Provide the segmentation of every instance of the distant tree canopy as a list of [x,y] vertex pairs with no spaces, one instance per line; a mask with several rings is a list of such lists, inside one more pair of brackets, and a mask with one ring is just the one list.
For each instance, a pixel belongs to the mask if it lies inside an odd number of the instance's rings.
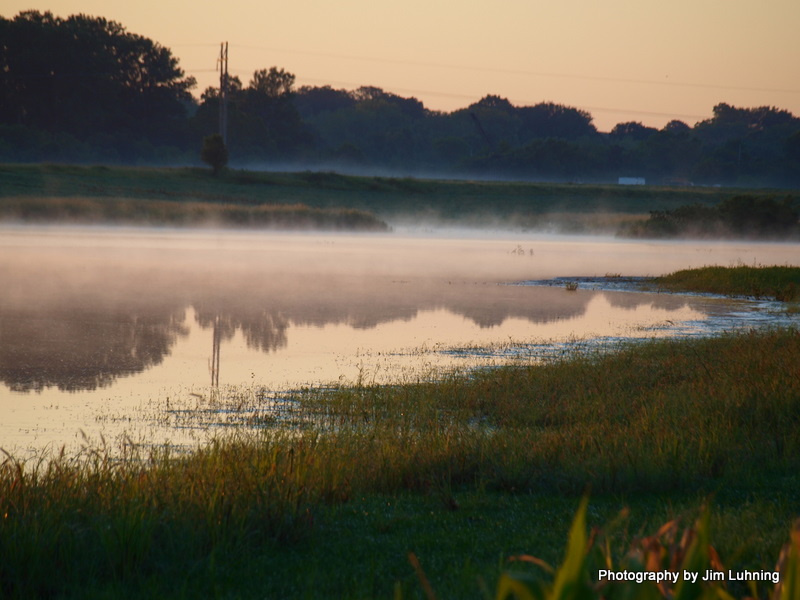
[[[296,75],[274,66],[255,70],[246,85],[234,75],[227,82],[227,148],[232,165],[296,165],[306,168],[349,168],[539,179],[614,181],[621,176],[645,177],[649,183],[680,183],[800,186],[800,120],[788,111],[772,107],[740,108],[722,102],[714,107],[712,117],[693,126],[673,119],[660,130],[637,122],[621,122],[608,133],[597,132],[590,112],[552,102],[519,107],[499,95],[489,94],[465,108],[448,113],[429,110],[417,98],[400,96],[372,85],[346,91],[328,86],[295,88]],[[169,50],[152,41],[129,32],[113,21],[82,15],[60,18],[48,12],[26,11],[11,19],[0,18],[0,161],[146,162],[197,163],[204,138],[219,132],[220,91],[210,86],[196,99],[189,94],[196,82],[185,75]]]
[[[237,77],[229,78],[227,87],[228,109],[228,128],[229,140],[235,140],[229,147],[231,160],[288,160],[296,158],[302,149],[309,144],[310,139],[294,102],[294,89],[295,75],[277,68],[255,70],[246,88]],[[216,131],[218,127],[219,103],[219,89],[208,87],[202,95],[199,107],[191,122],[191,129],[200,140],[204,133]]]
[[100,18],[77,15],[62,19],[47,12],[25,11],[11,20],[0,18],[0,122],[46,132],[67,134],[92,144],[102,144],[106,136],[142,137],[155,144],[172,143],[185,124],[187,104],[191,102],[190,90],[195,84],[193,77],[186,77],[169,50],[143,37],[129,33],[118,23]]
[[652,135],[659,131],[654,128],[645,126],[639,122],[627,122],[617,124],[611,131],[609,135],[616,140],[623,141],[641,142],[648,139]]
[[585,137],[595,136],[597,131],[592,123],[592,117],[588,112],[550,102],[518,109],[522,122],[523,128],[527,129],[529,137],[562,138],[575,140]]

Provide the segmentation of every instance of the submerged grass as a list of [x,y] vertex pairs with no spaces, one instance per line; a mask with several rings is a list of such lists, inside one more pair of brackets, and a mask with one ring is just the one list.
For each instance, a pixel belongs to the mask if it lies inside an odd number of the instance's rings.
[[[487,590],[495,589],[508,553],[530,552],[557,561],[563,536],[578,498],[588,488],[603,510],[592,517],[602,524],[626,503],[639,512],[634,522],[654,524],[712,494],[728,533],[717,546],[727,567],[772,568],[795,512],[800,462],[800,331],[784,329],[728,335],[706,340],[658,341],[533,367],[506,367],[427,383],[303,392],[297,397],[312,426],[302,431],[280,430],[224,438],[188,454],[129,447],[120,459],[99,447],[72,457],[61,454],[24,461],[6,455],[0,469],[0,595],[7,597],[389,597],[397,580],[404,597],[417,597],[418,584],[402,553],[413,549],[435,588],[454,597],[481,596],[478,576]],[[355,531],[345,536],[340,522],[350,511],[374,513],[378,519],[353,520]],[[401,556],[366,555],[354,545],[369,548],[402,548]],[[492,512],[502,505],[518,507],[499,514]],[[403,514],[382,507],[404,504]]]

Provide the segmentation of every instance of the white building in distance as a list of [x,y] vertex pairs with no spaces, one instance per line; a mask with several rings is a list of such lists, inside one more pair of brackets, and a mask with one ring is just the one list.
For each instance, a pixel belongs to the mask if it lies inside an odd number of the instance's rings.
[[645,185],[645,178],[639,177],[618,177],[618,185]]

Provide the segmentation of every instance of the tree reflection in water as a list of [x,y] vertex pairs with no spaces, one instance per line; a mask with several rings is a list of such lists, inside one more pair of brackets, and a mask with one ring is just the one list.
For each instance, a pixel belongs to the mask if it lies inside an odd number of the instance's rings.
[[40,391],[46,387],[54,386],[63,391],[91,390],[108,386],[119,376],[141,372],[160,363],[169,352],[177,337],[187,333],[183,309],[175,309],[162,313],[103,313],[78,308],[41,315],[35,312],[3,312],[0,316],[0,378],[14,391]]
[[[13,391],[39,391],[52,385],[63,391],[91,390],[111,385],[116,378],[144,371],[161,363],[181,336],[187,336],[192,325],[186,322],[186,310],[192,306],[197,324],[213,333],[210,364],[212,386],[219,384],[220,348],[240,331],[248,347],[268,354],[287,347],[290,325],[345,324],[356,329],[371,329],[389,321],[409,321],[421,311],[443,309],[477,324],[481,328],[491,328],[512,317],[542,323],[571,318],[583,314],[593,294],[565,294],[562,288],[537,288],[501,285],[443,284],[401,284],[374,280],[371,285],[346,280],[323,287],[309,283],[289,289],[266,287],[244,296],[239,284],[209,293],[204,286],[184,287],[179,297],[166,297],[162,289],[149,296],[129,289],[129,295],[119,294],[113,303],[88,292],[31,310],[0,305],[0,377]],[[625,294],[613,300],[633,307],[645,301],[635,294]],[[659,297],[658,304],[677,306],[684,303],[672,296]]]
[[[546,324],[583,315],[594,295],[582,286],[579,294],[566,294],[562,288],[530,287],[499,284],[550,274],[606,272],[611,261],[616,270],[625,270],[627,259],[638,261],[628,271],[644,272],[640,262],[652,254],[660,261],[674,260],[682,267],[692,263],[670,246],[670,255],[646,245],[537,243],[537,252],[522,259],[509,255],[507,242],[492,240],[426,240],[383,238],[337,238],[333,241],[313,236],[242,236],[230,233],[128,233],[120,237],[112,229],[88,233],[22,233],[0,240],[0,380],[13,391],[40,391],[49,386],[68,391],[91,390],[109,386],[115,379],[158,366],[192,327],[186,320],[187,310],[193,309],[197,324],[212,331],[212,384],[219,382],[220,346],[240,332],[248,347],[269,354],[287,347],[291,327],[345,325],[355,330],[370,329],[387,322],[408,322],[422,311],[447,310],[487,330],[513,318]],[[687,303],[676,296],[644,297],[638,294],[619,294],[609,297],[613,306],[634,307],[645,305],[673,310]],[[692,251],[691,260],[708,262],[708,257]],[[730,251],[749,259],[740,248],[732,246]],[[576,257],[570,265],[565,256]]]

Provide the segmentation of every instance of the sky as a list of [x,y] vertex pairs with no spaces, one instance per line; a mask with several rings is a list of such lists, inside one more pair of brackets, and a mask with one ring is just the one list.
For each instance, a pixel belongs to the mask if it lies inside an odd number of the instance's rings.
[[296,85],[329,86],[351,90],[367,84],[404,97],[417,97],[430,110],[450,111],[464,108],[488,94],[500,95],[518,106],[553,102],[589,111],[599,131],[609,131],[619,122],[636,121],[659,129],[675,118],[691,124],[711,117],[714,105],[723,102],[739,107],[773,106],[800,114],[800,0],[395,0],[286,0],[279,2],[244,0],[137,0],[51,0],[45,4],[31,4],[31,0],[0,0],[0,16],[11,18],[23,10],[50,11],[61,17],[79,13],[118,21],[128,32],[145,36],[170,49],[186,73],[198,79],[197,96],[207,87],[218,85],[217,61],[221,42],[228,42],[228,70],[247,86],[255,70],[275,66],[296,74]]

